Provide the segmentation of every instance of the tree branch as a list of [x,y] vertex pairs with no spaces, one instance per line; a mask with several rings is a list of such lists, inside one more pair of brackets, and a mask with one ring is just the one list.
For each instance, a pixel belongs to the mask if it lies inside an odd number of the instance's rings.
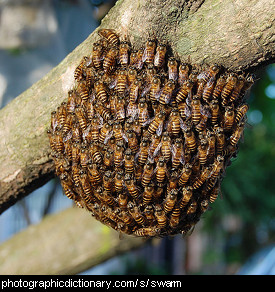
[[[270,8],[270,0],[209,1],[182,0],[152,1],[144,1],[120,0],[102,21],[102,27],[113,28],[123,36],[128,36],[133,45],[137,47],[144,43],[147,37],[152,34],[161,40],[167,40],[175,55],[184,60],[190,59],[192,63],[218,63],[233,70],[241,70],[254,71],[267,64],[274,62],[275,56],[274,10]],[[95,31],[57,66],[42,79],[15,99],[0,111],[0,213],[36,188],[42,185],[54,176],[54,167],[49,155],[50,151],[46,130],[50,121],[50,113],[66,99],[68,90],[72,88],[74,83],[73,72],[83,56],[91,53],[92,44],[98,37]]]

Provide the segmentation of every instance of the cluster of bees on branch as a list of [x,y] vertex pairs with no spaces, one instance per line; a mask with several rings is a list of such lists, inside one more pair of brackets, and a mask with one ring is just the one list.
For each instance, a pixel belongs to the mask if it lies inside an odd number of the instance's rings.
[[76,205],[87,209],[96,219],[122,233],[145,237],[153,237],[188,233],[199,220],[201,216],[218,197],[221,179],[232,157],[236,156],[238,149],[238,143],[243,134],[248,106],[245,102],[245,94],[254,82],[252,76],[230,72],[218,65],[206,66],[199,66],[181,62],[168,54],[167,44],[160,42],[155,38],[149,39],[138,49],[132,48],[129,41],[120,39],[117,33],[109,29],[100,29],[98,33],[100,38],[93,46],[91,55],[83,58],[74,73],[75,85],[68,93],[68,99],[51,113],[51,125],[48,132],[57,174],[60,178],[65,195],[75,201]]

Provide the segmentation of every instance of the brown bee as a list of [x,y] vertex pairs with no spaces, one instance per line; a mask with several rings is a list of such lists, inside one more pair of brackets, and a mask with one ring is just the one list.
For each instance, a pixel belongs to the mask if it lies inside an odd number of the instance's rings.
[[156,220],[155,216],[154,215],[154,211],[153,206],[149,204],[150,205],[146,205],[144,209],[144,214],[149,225],[153,225]]
[[154,164],[149,161],[148,160],[144,167],[144,171],[143,171],[141,183],[143,187],[145,187],[149,185],[153,176],[154,172],[154,166],[153,168]]
[[218,120],[220,111],[220,109],[218,101],[219,100],[213,99],[210,103],[211,120],[212,127],[213,126],[214,126],[218,124]]
[[100,130],[99,137],[99,142],[102,144],[107,144],[108,140],[110,139],[113,134],[113,127],[111,123],[106,122],[106,124],[105,122]]
[[223,106],[226,106],[228,103],[230,96],[230,95],[232,91],[236,85],[238,79],[237,78],[234,74],[231,74],[227,77],[226,82],[226,83],[221,93],[222,103]]
[[170,58],[169,59],[167,63],[168,71],[168,78],[172,80],[177,81],[178,77],[178,64],[176,59],[172,57]]
[[72,143],[72,164],[77,164],[79,163],[80,151],[80,144],[79,142],[76,142]]
[[129,94],[130,100],[128,100],[132,103],[135,103],[137,100],[139,96],[142,85],[142,81],[139,79],[135,79],[132,83],[130,87],[130,91]]
[[179,205],[180,209],[184,209],[185,207],[189,202],[193,194],[193,188],[190,186],[185,186],[187,187],[183,187],[182,192],[182,198]]
[[197,208],[197,203],[194,199],[192,202],[191,200],[190,206],[188,208],[186,213],[188,214],[186,215],[194,214],[196,212]]
[[165,161],[169,161],[172,153],[172,148],[171,139],[168,132],[164,132],[161,141],[160,145],[160,150],[162,155],[165,160]]
[[88,175],[91,183],[94,188],[101,185],[102,181],[102,175],[97,164],[93,163],[89,163],[88,166]]
[[207,104],[209,100],[214,89],[215,85],[215,78],[214,76],[210,78],[205,85],[204,88],[202,95],[202,98]]
[[195,96],[193,100],[192,98],[191,105],[191,109],[192,121],[194,125],[196,125],[200,122],[201,116],[201,104],[200,100],[196,97]]
[[140,147],[140,149],[138,153],[137,152],[138,158],[138,164],[140,165],[144,165],[146,162],[148,157],[149,145],[149,141],[147,139],[143,139],[141,142]]
[[138,104],[138,118],[139,124],[143,127],[148,124],[149,121],[150,123],[148,108],[148,106],[145,98],[141,98]]
[[143,62],[147,62],[145,63],[150,64],[154,62],[155,53],[156,45],[156,41],[153,39],[148,39],[148,41],[146,43],[143,56]]
[[232,106],[227,106],[225,109],[225,111],[223,123],[223,127],[225,131],[229,131],[231,130],[234,123],[235,114],[234,110]]
[[128,142],[128,147],[131,149],[132,153],[137,153],[139,149],[139,146],[137,137],[136,133],[132,130],[128,130],[126,131],[126,135]]
[[172,134],[174,136],[178,136],[182,127],[183,130],[183,122],[180,116],[180,114],[177,108],[173,108],[169,116],[167,128],[168,132]]
[[75,110],[75,114],[78,120],[79,124],[80,127],[82,131],[85,131],[87,127],[88,123],[86,113],[83,107],[77,105]]
[[186,146],[188,147],[191,152],[195,152],[196,150],[196,146],[197,146],[196,142],[196,138],[194,132],[193,132],[191,127],[187,126],[188,127],[184,128],[184,134]]
[[207,136],[208,142],[208,146],[207,155],[209,160],[212,160],[213,156],[214,157],[216,150],[216,138],[215,134],[211,131],[208,131]]
[[114,190],[114,184],[112,172],[109,170],[105,172],[103,178],[103,187],[105,191],[109,194],[112,194]]
[[160,95],[159,102],[162,106],[163,105],[169,104],[170,101],[172,96],[173,90],[175,89],[175,85],[176,85],[174,80],[169,79],[165,84],[162,90]]
[[160,204],[156,204],[155,207],[155,213],[154,213],[158,223],[159,228],[161,228],[161,229],[166,227],[167,223],[167,221],[168,221],[164,211],[161,206]]
[[119,53],[119,50],[115,47],[111,47],[108,52],[107,52],[103,61],[103,68],[104,72],[110,73],[112,72],[114,68],[116,63],[116,59]]
[[124,156],[124,152],[123,141],[118,141],[114,152],[114,164],[116,168],[121,166],[123,161]]
[[178,104],[178,108],[180,115],[183,120],[187,120],[191,115],[191,111],[188,106],[186,102],[179,102]]
[[212,166],[211,172],[209,176],[212,180],[218,178],[219,175],[221,170],[224,168],[224,157],[220,155],[218,155],[214,162]]
[[184,149],[182,140],[179,138],[178,137],[175,141],[175,144],[173,144],[172,149],[172,169],[175,169],[179,167],[182,162],[183,165],[184,161],[184,153],[183,149]]
[[133,202],[129,202],[127,208],[128,206],[128,209],[130,213],[134,219],[137,223],[137,224],[142,225],[144,225],[146,221],[145,220],[144,216],[142,215],[140,210],[138,206],[136,206]]
[[[144,74],[144,79],[147,81],[145,82],[151,84],[153,80],[154,76],[156,76],[157,72],[157,71],[153,64],[152,63],[147,65],[146,72]],[[144,92],[145,93],[150,90],[151,85],[147,86],[149,87],[145,87]]]
[[53,139],[55,139],[51,141],[51,144],[54,145],[54,149],[57,153],[62,154],[64,151],[64,147],[63,136],[61,131],[56,131]]
[[101,68],[102,64],[103,56],[103,49],[102,45],[98,43],[94,43],[92,54],[91,59],[92,57],[92,62],[94,66],[97,70]]
[[122,66],[127,66],[129,61],[129,43],[126,41],[124,41],[120,43],[119,50],[119,62],[121,65]]
[[131,85],[136,79],[137,75],[137,71],[133,66],[129,66],[127,73],[128,73],[127,76],[129,85]]
[[169,222],[169,226],[172,228],[176,228],[178,226],[180,219],[181,210],[180,210],[179,206],[175,206],[171,213]]
[[87,173],[82,170],[80,172],[80,180],[82,188],[84,192],[84,200],[88,203],[90,203],[91,202],[93,193],[92,188],[90,184],[90,181],[88,176]]
[[200,165],[205,165],[207,161],[207,157],[208,143],[207,139],[202,139],[201,138],[200,143],[198,147],[198,154]]
[[95,163],[99,165],[103,163],[103,157],[102,157],[103,155],[101,151],[101,147],[100,149],[99,144],[98,142],[92,142],[90,145],[89,153],[93,163]]
[[70,114],[74,113],[74,111],[76,103],[76,91],[74,90],[70,90],[68,93],[67,108],[67,113]]
[[160,136],[162,132],[164,120],[165,120],[166,114],[164,111],[162,111],[157,114],[149,125],[148,130],[148,131],[152,136],[155,133]]
[[218,79],[215,86],[213,91],[212,96],[214,100],[218,100],[224,87],[226,83],[226,79],[224,75],[221,75]]
[[160,228],[156,227],[158,226],[153,226],[151,227],[146,227],[140,228],[134,231],[134,235],[136,235],[142,237],[154,237],[158,236],[160,232]]
[[231,135],[229,140],[231,145],[234,146],[237,144],[241,137],[242,136],[245,124],[246,123],[242,123],[238,124],[232,135]]
[[91,139],[91,141],[95,142],[99,142],[99,135],[100,129],[102,126],[102,125],[99,118],[96,116],[94,116],[91,121],[91,123],[90,127],[88,127]]
[[179,85],[181,85],[182,86],[187,79],[188,81],[188,76],[190,71],[190,67],[189,64],[185,63],[181,63],[179,67],[178,77],[178,81]]
[[209,198],[210,203],[214,203],[218,196],[219,192],[219,188],[217,185],[211,192]]
[[131,149],[129,148],[127,148],[125,152],[124,164],[125,172],[131,174],[133,174],[135,169],[135,165],[134,156],[132,153]]
[[155,102],[159,100],[160,93],[161,87],[161,80],[159,76],[155,75],[152,80],[151,83],[150,92],[149,90],[149,95],[151,102]]
[[60,106],[58,107],[57,116],[57,122],[60,126],[60,128],[64,128],[63,127],[66,122],[67,118],[68,115],[67,114],[67,104],[66,102],[62,102]]
[[62,173],[60,176],[60,181],[65,195],[70,199],[75,200],[77,196],[77,195],[74,190],[73,185],[73,184],[70,178],[66,173]]
[[144,64],[143,57],[144,53],[144,49],[143,47],[141,48],[137,51],[135,62],[133,65],[137,70],[141,70]]
[[236,110],[235,120],[235,124],[239,124],[241,121],[242,123],[242,121],[246,114],[249,109],[249,108],[248,104],[242,104],[244,105],[240,105]]
[[87,101],[89,97],[89,92],[87,88],[86,82],[87,81],[83,80],[79,82],[77,86],[77,90],[82,101],[83,102]]
[[113,166],[114,160],[114,153],[113,155],[114,151],[111,149],[107,149],[107,152],[106,150],[103,158],[103,164],[108,167],[109,167]]
[[83,169],[86,169],[90,158],[87,145],[85,145],[85,144],[81,146],[80,153],[80,164]]
[[129,193],[132,198],[136,199],[138,198],[140,194],[139,190],[136,185],[135,182],[135,181],[130,174],[126,174],[125,177],[125,185]]
[[101,103],[103,104],[107,101],[108,97],[107,87],[106,89],[106,87],[102,81],[98,81],[94,83],[94,87],[97,100]]
[[163,66],[165,59],[165,57],[167,49],[166,44],[161,43],[159,44],[158,45],[156,49],[156,53],[154,59],[154,66],[159,68]]
[[116,140],[116,142],[126,140],[124,141],[128,142],[128,140],[125,134],[124,135],[124,130],[121,123],[118,121],[116,121],[113,126],[113,134]]
[[217,154],[221,154],[223,152],[225,144],[225,136],[223,128],[219,127],[217,127],[215,131],[216,131],[216,148]]
[[98,34],[103,37],[108,40],[109,45],[116,46],[119,44],[119,36],[113,31],[115,30],[107,29],[100,29],[99,31],[98,29]]
[[148,185],[145,186],[144,191],[142,196],[143,202],[144,205],[148,205],[151,201],[153,197],[154,189],[153,185],[148,184]]
[[201,132],[202,134],[206,128],[208,120],[211,116],[210,111],[210,107],[207,105],[203,105],[205,106],[201,107],[201,117],[200,121],[195,127],[195,128],[199,133]]
[[193,185],[193,189],[197,189],[202,186],[205,181],[206,181],[210,174],[210,169],[209,167],[205,167],[197,177],[194,181]]
[[189,80],[186,80],[181,86],[175,98],[176,102],[180,103],[181,102],[185,101],[187,97],[191,92],[193,87],[193,82]]
[[166,165],[165,159],[164,157],[160,157],[156,167],[155,172],[156,179],[159,184],[161,184],[165,181],[165,177],[166,179],[168,173]]
[[174,207],[177,200],[177,190],[172,190],[171,192],[167,194],[167,197],[164,202],[164,211],[166,214],[170,212],[171,212]]
[[118,199],[117,199],[119,207],[121,210],[125,210],[127,209],[128,199],[128,195],[125,193],[119,193]]
[[210,78],[215,78],[217,74],[218,74],[221,69],[221,67],[219,65],[215,64],[211,66],[205,71],[204,71],[198,75],[198,79],[202,80],[206,83]]
[[115,190],[117,193],[118,194],[123,192],[124,187],[124,183],[123,172],[122,170],[118,170],[115,176],[114,180],[114,184]]
[[192,165],[188,163],[183,167],[183,168],[179,178],[178,184],[180,185],[178,186],[185,186],[188,181],[191,175],[192,171]]
[[154,134],[151,139],[151,141],[149,149],[149,153],[150,157],[154,157],[156,156],[158,151],[159,151],[160,146],[159,145],[161,141],[161,136],[159,136],[156,134]]
[[85,56],[84,56],[81,61],[79,65],[76,68],[74,72],[74,76],[75,80],[79,81],[83,79],[84,77],[83,70],[87,61],[89,61],[89,57]]
[[118,73],[116,86],[116,90],[119,95],[123,95],[125,91],[127,88],[127,70],[123,68],[121,69],[120,69]]
[[232,91],[229,99],[229,103],[231,103],[238,99],[239,96],[245,84],[245,78],[242,76],[238,76],[236,85]]

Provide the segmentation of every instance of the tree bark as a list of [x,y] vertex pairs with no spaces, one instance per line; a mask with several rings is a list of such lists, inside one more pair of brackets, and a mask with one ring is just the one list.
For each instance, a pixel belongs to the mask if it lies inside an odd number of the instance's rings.
[[90,214],[78,208],[70,208],[57,214],[46,216],[40,224],[31,226],[24,231],[15,235],[0,246],[0,275],[35,275],[33,274],[45,275],[76,274],[86,270],[113,257],[139,247],[143,245],[146,241],[140,238],[136,238],[132,236],[124,236],[120,239],[118,233],[112,229],[91,218]]
[[[137,1],[127,0],[119,0],[103,20],[100,27],[113,28],[123,36],[127,36],[136,48],[145,43],[147,37],[154,35],[160,40],[166,41],[173,50],[174,55],[178,56],[181,60],[199,64],[207,63],[211,64],[218,63],[232,70],[239,70],[254,71],[263,66],[273,62],[275,57],[274,4],[271,0],[243,0],[233,1],[193,0],[185,1],[181,0],[153,1],[141,0]],[[96,29],[92,34],[47,75],[11,102],[0,111],[0,213],[36,188],[42,185],[54,176],[54,167],[50,155],[50,149],[46,131],[49,125],[51,111],[55,110],[60,103],[66,99],[68,90],[74,86],[73,72],[83,56],[90,54],[93,42],[98,39]]]

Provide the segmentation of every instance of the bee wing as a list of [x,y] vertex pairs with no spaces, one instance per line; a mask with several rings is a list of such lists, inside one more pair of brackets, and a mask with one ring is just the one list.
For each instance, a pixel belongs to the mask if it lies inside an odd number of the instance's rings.
[[136,120],[136,118],[138,114],[138,109],[137,104],[135,104],[129,103],[127,107],[126,114],[127,117],[131,117],[133,121],[135,118]]
[[156,157],[161,148],[162,144],[162,142],[160,142],[156,148],[153,153],[153,157]]
[[106,136],[104,142],[105,146],[106,145],[110,138],[111,138],[113,134],[113,130],[111,130]]
[[161,122],[156,130],[156,133],[159,137],[161,135],[163,128],[163,126],[164,122]]

